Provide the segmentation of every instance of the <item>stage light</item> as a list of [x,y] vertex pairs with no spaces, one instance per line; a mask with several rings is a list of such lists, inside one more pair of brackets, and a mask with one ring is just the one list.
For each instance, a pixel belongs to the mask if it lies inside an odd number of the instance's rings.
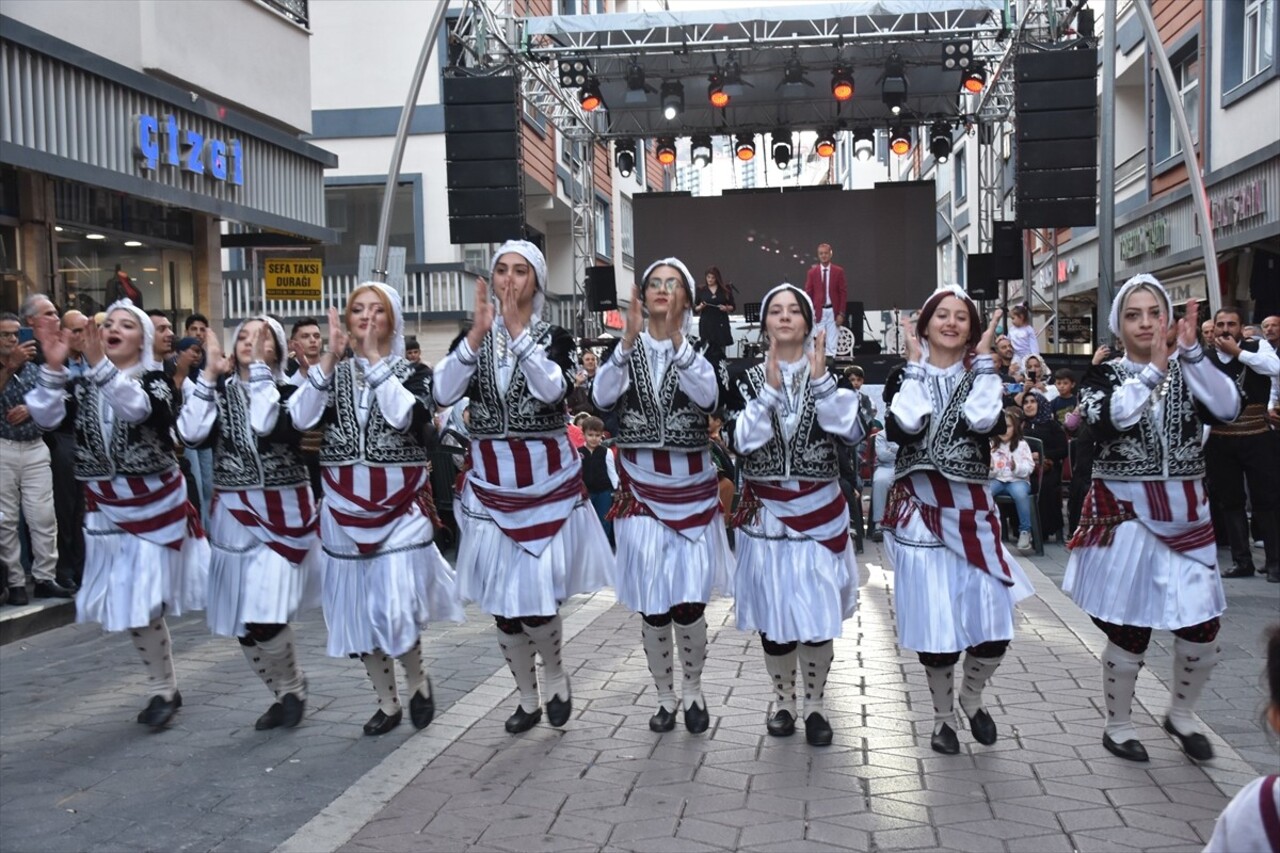
[[819,135],[815,144],[815,149],[816,153],[825,158],[833,156],[835,152],[835,145],[834,132],[830,131],[823,131]]
[[711,136],[707,134],[694,135],[691,139],[691,161],[694,165],[703,166],[710,165],[713,157],[713,149]]
[[782,129],[773,131],[771,149],[773,161],[779,169],[785,169],[790,163],[793,153],[793,139],[790,131]]
[[930,152],[938,163],[945,163],[949,160],[952,149],[951,127],[943,121],[933,124],[930,134]]
[[674,137],[659,137],[656,142],[656,155],[659,163],[665,166],[674,164],[676,160],[676,149]]
[[636,144],[634,140],[628,139],[620,139],[615,142],[615,164],[620,176],[626,178],[633,174],[636,162]]
[[561,85],[567,88],[576,87],[581,87],[585,85],[591,73],[590,65],[586,60],[579,58],[567,58],[559,61],[560,79]]
[[890,148],[895,155],[902,156],[908,153],[911,148],[911,132],[907,127],[900,125],[891,129],[891,137]]
[[775,89],[780,89],[784,86],[806,86],[813,87],[813,83],[805,77],[805,68],[798,55],[798,51],[793,50],[793,56],[785,62],[783,79]]
[[944,42],[942,46],[942,66],[945,71],[966,70],[972,62],[972,41],[956,41],[954,42]]
[[854,142],[853,149],[855,158],[863,162],[870,161],[875,155],[875,131],[870,128],[865,127],[855,129],[853,133]]
[[756,151],[753,133],[742,133],[737,135],[734,149],[736,158],[744,162],[752,160],[754,158]]
[[833,69],[831,86],[833,97],[838,101],[842,102],[850,100],[854,94],[854,82],[852,74],[846,66],[839,64]]
[[629,105],[644,105],[648,103],[650,94],[656,91],[646,83],[645,71],[638,61],[633,59],[628,68],[626,79],[628,90],[624,98],[624,102]]
[[975,94],[980,93],[983,89],[987,79],[986,70],[982,63],[975,63],[965,74],[963,80],[963,87],[967,92]]
[[720,75],[714,73],[708,77],[708,98],[712,106],[718,108],[722,109],[728,105],[731,99],[729,94],[725,91],[723,81]]
[[885,69],[881,79],[882,87],[882,99],[894,116],[899,115],[905,105],[908,91],[908,82],[905,75],[903,62],[895,53],[886,62]]
[[580,104],[584,110],[589,112],[597,109],[603,104],[603,100],[598,80],[591,78],[587,82],[582,88],[579,94]]
[[674,119],[684,110],[684,92],[682,83],[676,80],[664,82],[661,87],[661,100],[664,119],[670,121]]
[[726,59],[721,71],[725,91],[731,98],[743,96],[744,92],[744,86],[751,85],[743,80],[740,61],[731,53]]

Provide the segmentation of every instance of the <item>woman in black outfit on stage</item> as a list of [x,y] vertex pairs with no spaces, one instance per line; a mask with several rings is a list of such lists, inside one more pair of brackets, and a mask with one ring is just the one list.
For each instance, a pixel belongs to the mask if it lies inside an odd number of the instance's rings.
[[730,287],[724,281],[718,267],[712,265],[704,273],[705,284],[697,289],[695,300],[694,312],[699,316],[699,338],[710,346],[708,356],[714,364],[724,355],[724,350],[734,343],[729,321],[729,315],[735,308],[733,295]]

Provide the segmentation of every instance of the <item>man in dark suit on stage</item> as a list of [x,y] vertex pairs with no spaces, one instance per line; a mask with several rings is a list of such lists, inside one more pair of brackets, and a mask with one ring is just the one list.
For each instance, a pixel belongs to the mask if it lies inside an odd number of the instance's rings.
[[845,323],[844,311],[847,300],[847,289],[844,268],[831,262],[833,253],[831,245],[823,242],[817,248],[819,263],[810,268],[806,276],[805,290],[812,301],[814,309],[814,320],[816,328],[826,331],[826,352],[829,357],[835,355],[838,339],[838,327]]

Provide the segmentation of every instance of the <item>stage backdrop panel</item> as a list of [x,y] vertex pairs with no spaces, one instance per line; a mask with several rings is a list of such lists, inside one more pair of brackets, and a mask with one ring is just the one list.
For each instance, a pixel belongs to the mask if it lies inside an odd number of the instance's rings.
[[862,301],[868,309],[917,308],[937,286],[937,238],[934,181],[881,183],[871,190],[832,190],[733,192],[721,196],[693,197],[681,194],[636,194],[633,199],[637,277],[651,261],[672,255],[683,260],[699,280],[707,266],[718,266],[737,293],[738,313],[745,302],[758,302],[770,288],[786,280],[802,288],[808,268],[815,263],[818,243],[831,243],[834,253],[833,262],[845,267],[849,300]]

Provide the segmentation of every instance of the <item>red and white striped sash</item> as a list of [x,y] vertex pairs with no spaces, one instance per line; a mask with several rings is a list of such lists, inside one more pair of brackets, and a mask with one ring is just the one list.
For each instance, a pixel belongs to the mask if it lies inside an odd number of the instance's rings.
[[215,491],[215,503],[222,503],[233,517],[260,542],[294,564],[302,563],[315,539],[319,516],[308,484],[292,488],[265,490]]
[[1092,483],[1083,508],[1081,524],[1069,547],[1110,545],[1108,530],[1116,525],[1106,521],[1136,520],[1170,548],[1203,565],[1215,567],[1217,563],[1217,550],[1203,480],[1137,481],[1105,481],[1096,478]]
[[176,468],[154,475],[122,477],[106,480],[91,480],[84,483],[87,512],[102,512],[110,522],[125,531],[149,542],[180,551],[188,534],[198,539],[204,536],[196,509],[188,502],[184,477]]
[[912,508],[918,511],[925,526],[949,550],[965,559],[968,563],[997,578],[1010,587],[1014,585],[1014,578],[1005,558],[998,515],[988,489],[983,485],[951,481],[936,471],[920,471],[898,481],[902,489],[897,496],[891,495],[884,522],[893,529],[906,522]]
[[581,459],[568,440],[567,434],[554,437],[523,439],[474,439],[471,444],[471,466],[466,476],[476,497],[489,513],[496,525],[523,549],[538,557],[557,534],[585,493],[581,472]]
[[756,499],[790,529],[815,540],[837,554],[843,553],[849,542],[849,518],[848,505],[836,481],[805,481],[779,482],[747,480],[742,501],[747,504]]
[[397,521],[415,511],[424,511],[418,501],[419,495],[429,484],[426,466],[380,467],[351,465],[326,467],[322,471],[325,487],[325,508],[356,544],[361,553],[374,553],[391,534]]
[[718,473],[707,449],[692,452],[625,448],[619,453],[619,473],[623,488],[652,516],[674,531],[689,539],[697,538],[705,526],[720,515]]

